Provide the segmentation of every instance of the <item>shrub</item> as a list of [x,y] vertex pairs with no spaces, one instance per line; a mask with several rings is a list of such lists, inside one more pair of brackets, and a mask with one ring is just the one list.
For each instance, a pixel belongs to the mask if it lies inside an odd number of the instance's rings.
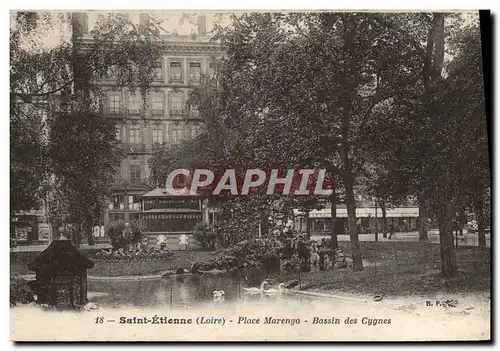
[[295,273],[301,270],[301,261],[296,253],[290,257],[286,258],[283,258],[280,263],[280,267],[283,272],[288,273]]
[[264,239],[251,239],[240,242],[230,248],[223,250],[217,255],[207,260],[197,262],[197,267],[199,270],[222,269],[231,269],[237,267],[259,267],[268,270],[275,271],[279,269],[279,251],[282,246],[281,242],[274,238],[266,238]]
[[258,231],[258,222],[254,220],[243,219],[239,218],[230,218],[228,219],[223,219],[219,220],[215,226],[215,237],[219,247],[230,247],[242,241],[247,240],[255,236]]
[[11,307],[15,306],[19,303],[24,304],[29,303],[35,301],[34,295],[32,291],[29,287],[27,281],[21,278],[16,275],[10,275],[10,305]]
[[119,221],[117,222],[112,222],[108,228],[107,232],[109,239],[110,237],[111,244],[114,250],[122,249],[129,250],[131,245],[137,244],[139,242],[143,239],[143,223],[136,221],[131,221],[129,226],[127,228],[124,222]]
[[203,223],[198,223],[195,227],[193,235],[196,240],[203,246],[201,247],[207,248],[214,249],[215,247],[216,236],[215,235],[214,229]]
[[125,261],[146,260],[162,260],[169,259],[173,254],[172,252],[164,250],[160,250],[153,248],[147,249],[143,249],[125,250],[121,248],[117,250],[102,250],[96,253],[93,258],[101,260],[121,260]]

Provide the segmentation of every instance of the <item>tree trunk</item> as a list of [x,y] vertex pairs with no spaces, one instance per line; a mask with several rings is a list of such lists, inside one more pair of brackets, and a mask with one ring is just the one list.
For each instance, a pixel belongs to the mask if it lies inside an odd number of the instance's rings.
[[437,12],[434,13],[433,26],[435,28],[434,35],[435,36],[434,41],[435,48],[434,53],[434,59],[433,66],[432,79],[434,80],[441,75],[442,70],[444,63],[444,39],[445,35],[444,30],[444,13]]
[[419,241],[427,241],[428,239],[428,220],[427,201],[422,196],[419,200]]
[[261,234],[263,237],[267,237],[269,234],[269,214],[263,214],[265,215],[261,216]]
[[50,221],[50,224],[52,232],[52,237],[51,239],[52,241],[57,240],[60,236],[59,229],[59,225],[54,221]]
[[306,231],[306,235],[309,240],[311,237],[311,230],[310,215],[310,211],[308,208],[305,212]]
[[[348,225],[351,244],[352,255],[354,270],[359,271],[363,270],[363,266],[361,254],[360,249],[360,244],[358,235],[357,231],[356,218],[356,208],[354,199],[353,186],[352,181],[348,180],[345,182],[346,186],[346,195],[345,199],[346,203],[348,220]],[[352,178],[348,174],[346,178]]]
[[363,270],[363,266],[357,229],[356,220],[356,207],[354,199],[354,192],[353,188],[355,180],[355,176],[352,171],[352,161],[349,155],[350,149],[349,128],[349,124],[353,111],[352,101],[355,90],[352,78],[356,71],[355,63],[352,58],[358,53],[353,52],[353,29],[348,13],[343,13],[343,52],[346,64],[345,69],[345,84],[343,94],[341,129],[341,153],[343,169],[343,177],[345,188],[345,201],[347,209],[348,223],[351,245],[353,264],[354,271],[359,271]]
[[447,203],[442,206],[439,212],[439,228],[440,244],[441,266],[443,276],[448,277],[452,277],[456,274],[457,270],[457,266],[454,243],[453,236],[453,229],[452,225],[453,213],[451,204]]
[[77,248],[80,248],[81,243],[82,231],[82,227],[79,225],[73,225],[72,228],[71,238],[67,238],[71,240],[73,245]]
[[87,235],[88,245],[90,246],[94,246],[95,244],[93,235],[92,226],[87,224],[85,224],[83,228],[84,228],[84,230]]
[[486,235],[485,237],[486,228],[485,221],[486,223],[485,216],[484,205],[482,201],[481,200],[475,202],[474,211],[476,213],[478,228],[478,243],[479,247],[486,247]]
[[387,219],[385,202],[383,200],[379,200],[379,204],[382,212],[382,228],[383,238],[387,238]]
[[333,251],[334,250],[338,248],[338,239],[336,231],[336,221],[337,217],[336,210],[336,201],[335,192],[334,192],[331,197],[331,217],[332,227],[331,232],[330,247]]

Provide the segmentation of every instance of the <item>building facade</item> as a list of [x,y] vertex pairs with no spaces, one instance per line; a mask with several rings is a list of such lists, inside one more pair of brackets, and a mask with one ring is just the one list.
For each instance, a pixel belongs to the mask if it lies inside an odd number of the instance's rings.
[[139,89],[135,91],[118,87],[116,81],[116,73],[112,67],[109,71],[107,78],[99,83],[105,96],[104,114],[115,122],[117,137],[126,155],[122,160],[116,174],[112,189],[113,195],[104,211],[104,225],[114,221],[124,221],[139,220],[141,211],[143,210],[141,200],[143,195],[161,185],[151,183],[148,161],[157,147],[176,144],[196,136],[202,128],[202,121],[196,108],[188,108],[186,104],[191,90],[198,84],[203,76],[214,75],[216,61],[223,55],[219,46],[210,42],[206,34],[206,21],[204,16],[198,16],[198,32],[187,36],[174,34],[162,36],[163,42],[163,56],[154,63],[154,80],[144,101]]

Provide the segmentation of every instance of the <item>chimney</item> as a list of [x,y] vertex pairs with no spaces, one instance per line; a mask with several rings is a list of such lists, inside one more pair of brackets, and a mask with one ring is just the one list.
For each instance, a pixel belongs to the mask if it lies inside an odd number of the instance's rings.
[[76,12],[72,14],[72,27],[73,35],[77,37],[82,36],[88,34],[89,29],[88,26],[88,17],[86,13],[78,12]]
[[206,19],[205,15],[202,15],[198,16],[198,36],[201,37],[205,37],[206,35]]
[[139,16],[139,22],[140,26],[147,27],[149,27],[150,23],[150,17],[148,13],[140,13]]

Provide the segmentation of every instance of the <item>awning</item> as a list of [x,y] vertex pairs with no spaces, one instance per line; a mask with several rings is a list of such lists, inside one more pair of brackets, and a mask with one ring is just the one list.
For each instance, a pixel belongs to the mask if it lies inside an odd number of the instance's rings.
[[[386,217],[419,217],[419,211],[418,207],[401,207],[399,208],[392,208],[386,210]],[[375,217],[380,218],[382,217],[382,212],[380,208],[377,209],[377,213],[375,213],[375,208],[356,208],[356,217],[359,218]],[[321,210],[313,210],[309,213],[310,218],[331,218],[331,209],[323,209]],[[347,218],[347,209],[342,208],[336,210],[337,218]],[[294,215],[303,215],[305,214],[297,209],[294,209]]]
[[201,213],[201,211],[199,210],[183,208],[169,208],[167,209],[153,209],[145,211],[142,211],[142,213]]
[[165,188],[156,188],[142,195],[142,197],[148,198],[146,197],[165,198],[178,198],[195,197],[199,197],[203,195],[199,194],[191,194],[187,191],[185,195],[172,195],[167,192]]

